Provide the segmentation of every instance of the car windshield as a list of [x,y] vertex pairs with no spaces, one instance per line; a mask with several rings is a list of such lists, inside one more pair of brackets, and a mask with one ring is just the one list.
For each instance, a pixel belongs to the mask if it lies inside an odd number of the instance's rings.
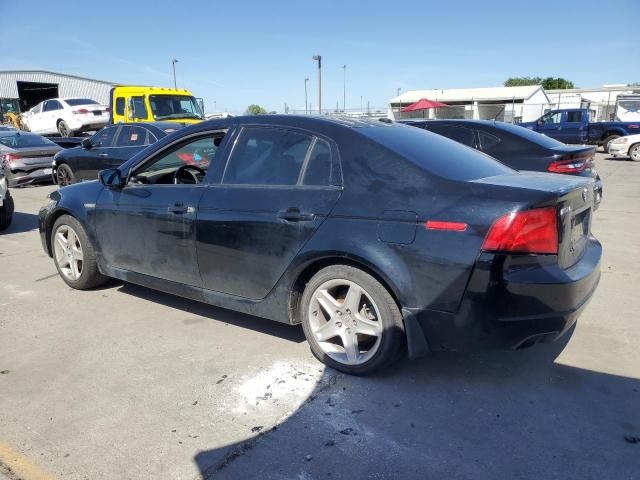
[[556,148],[565,146],[565,144],[547,136],[536,132],[524,127],[507,123],[495,123],[496,127],[514,135],[518,136],[538,145],[548,148]]
[[387,127],[367,127],[358,129],[363,134],[428,171],[443,178],[460,181],[466,181],[504,174],[513,173],[513,170],[489,156],[442,136],[415,127],[395,125]]
[[55,146],[55,143],[42,136],[34,134],[21,132],[12,133],[0,135],[0,144],[15,149],[36,147]]
[[183,95],[150,95],[149,99],[154,118],[157,120],[174,119],[203,119],[203,115],[194,97]]
[[77,98],[73,99],[66,99],[63,101],[69,105],[69,106],[90,105],[97,105],[98,103],[97,101],[90,99]]

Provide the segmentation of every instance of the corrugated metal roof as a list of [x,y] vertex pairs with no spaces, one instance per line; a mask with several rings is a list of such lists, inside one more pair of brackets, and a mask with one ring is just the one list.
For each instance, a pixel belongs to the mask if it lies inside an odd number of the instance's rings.
[[86,77],[44,70],[0,70],[0,75],[7,74],[22,74],[26,75],[35,74],[39,74],[59,76],[82,80],[101,83],[112,85],[116,85],[118,83],[107,81],[94,79]]
[[414,90],[405,92],[398,96],[391,99],[389,103],[397,103],[410,104],[424,98],[434,101],[451,102],[476,101],[492,101],[525,100],[529,98],[543,87],[538,85],[531,86],[501,87],[472,88],[468,89],[446,89]]

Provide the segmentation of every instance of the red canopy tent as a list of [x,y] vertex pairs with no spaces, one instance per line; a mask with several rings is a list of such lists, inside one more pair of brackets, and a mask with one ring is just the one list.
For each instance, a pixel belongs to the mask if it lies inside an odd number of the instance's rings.
[[432,101],[425,98],[423,98],[418,101],[408,106],[404,107],[399,111],[404,112],[409,112],[414,111],[427,110],[433,108],[447,107],[448,105],[444,103],[436,101]]

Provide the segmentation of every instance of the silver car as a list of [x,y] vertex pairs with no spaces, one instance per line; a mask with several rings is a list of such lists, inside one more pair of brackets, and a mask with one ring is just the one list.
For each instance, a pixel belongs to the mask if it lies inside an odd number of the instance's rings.
[[50,182],[52,178],[52,164],[54,155],[63,148],[48,139],[37,134],[21,131],[0,131],[0,166],[10,187],[21,186],[41,182]]

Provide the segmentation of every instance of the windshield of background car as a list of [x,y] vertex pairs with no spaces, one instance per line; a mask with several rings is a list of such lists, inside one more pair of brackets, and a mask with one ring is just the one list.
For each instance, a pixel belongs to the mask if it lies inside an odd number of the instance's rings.
[[90,105],[97,105],[98,103],[97,101],[90,99],[66,99],[64,100],[69,106]]
[[46,138],[39,135],[26,133],[19,133],[15,133],[0,135],[0,144],[15,149],[37,147],[57,146],[56,144]]
[[182,95],[150,95],[149,100],[155,120],[172,119],[203,119],[203,115],[194,97]]
[[495,124],[497,128],[522,138],[538,145],[548,148],[563,147],[565,144],[547,136],[523,127],[506,123]]
[[504,174],[514,173],[515,171],[492,158],[476,150],[444,137],[415,127],[394,125],[387,127],[368,127],[358,128],[358,131],[371,139],[415,164],[436,175],[447,179],[459,181],[467,181]]

